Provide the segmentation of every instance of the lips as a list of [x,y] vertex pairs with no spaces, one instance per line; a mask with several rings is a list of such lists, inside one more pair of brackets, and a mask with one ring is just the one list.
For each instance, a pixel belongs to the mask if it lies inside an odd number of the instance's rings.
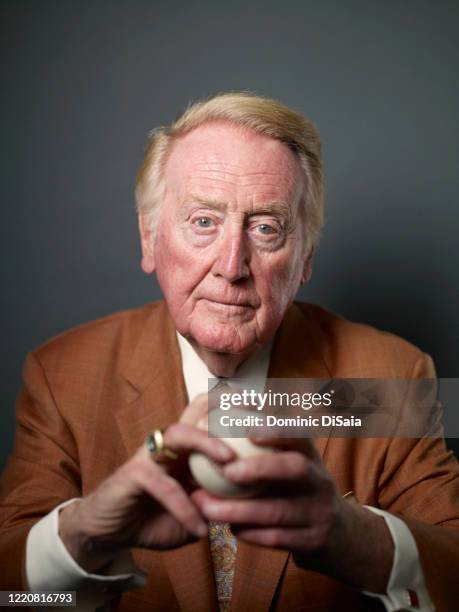
[[256,308],[251,302],[247,301],[222,299],[223,298],[216,298],[206,297],[204,298],[200,298],[210,302],[222,306],[236,307],[247,308]]

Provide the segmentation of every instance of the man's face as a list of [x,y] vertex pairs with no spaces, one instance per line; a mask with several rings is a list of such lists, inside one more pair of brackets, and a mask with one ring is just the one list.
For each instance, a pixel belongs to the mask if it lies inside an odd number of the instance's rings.
[[155,270],[177,330],[184,336],[210,351],[249,354],[272,338],[308,269],[301,201],[305,187],[298,161],[290,150],[277,140],[229,124],[215,123],[199,127],[175,143],[165,168],[165,195],[160,213],[154,248],[148,246],[149,234],[143,227],[143,267],[146,272]]

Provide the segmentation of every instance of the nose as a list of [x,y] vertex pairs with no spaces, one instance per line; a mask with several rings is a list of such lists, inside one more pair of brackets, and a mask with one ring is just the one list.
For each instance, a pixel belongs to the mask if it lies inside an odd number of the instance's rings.
[[242,279],[248,278],[250,274],[249,263],[249,250],[243,226],[238,223],[231,223],[226,227],[217,244],[217,255],[213,266],[212,271],[215,276],[220,276],[233,283]]

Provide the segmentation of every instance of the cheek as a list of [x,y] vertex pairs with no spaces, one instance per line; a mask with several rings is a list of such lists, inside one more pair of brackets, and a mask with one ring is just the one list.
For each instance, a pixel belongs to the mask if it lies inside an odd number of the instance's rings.
[[295,296],[300,284],[301,276],[301,271],[296,265],[292,265],[292,258],[285,256],[276,261],[272,261],[271,264],[264,273],[259,276],[263,279],[259,287],[265,314],[271,318],[275,318],[282,317],[286,309]]
[[203,264],[194,257],[192,251],[182,239],[173,232],[163,230],[158,232],[155,250],[156,274],[160,285],[170,305],[178,307],[183,303],[192,292],[202,275]]

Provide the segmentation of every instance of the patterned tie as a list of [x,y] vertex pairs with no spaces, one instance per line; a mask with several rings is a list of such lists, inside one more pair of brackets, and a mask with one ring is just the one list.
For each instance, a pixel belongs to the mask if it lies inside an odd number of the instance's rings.
[[[209,540],[210,550],[214,568],[214,572],[219,608],[220,612],[229,612],[231,605],[231,601],[237,546],[237,539],[232,533],[228,523],[221,523],[209,521]],[[219,393],[230,387],[221,378],[213,390],[218,390]]]
[[210,550],[213,562],[215,579],[219,608],[220,612],[227,612],[230,610],[235,563],[237,547],[237,540],[231,531],[228,523],[219,523],[211,521],[209,524],[209,536]]

